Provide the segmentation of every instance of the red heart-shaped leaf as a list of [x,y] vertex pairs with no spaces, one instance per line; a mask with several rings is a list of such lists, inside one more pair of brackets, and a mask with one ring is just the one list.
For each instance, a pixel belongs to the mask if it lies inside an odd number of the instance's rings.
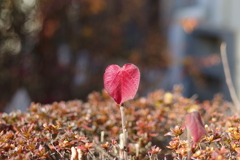
[[132,99],[133,99],[138,89],[140,78],[140,73],[138,67],[132,64],[125,64],[122,68],[117,65],[111,65],[106,68],[104,76],[104,87],[105,89],[111,97],[115,100],[117,104],[121,104],[126,101]]
[[195,112],[188,113],[186,116],[186,125],[188,129],[189,129],[191,134],[193,138],[194,143],[195,142],[198,142],[201,137],[206,134],[206,131],[204,126],[200,115],[198,111],[193,111]]

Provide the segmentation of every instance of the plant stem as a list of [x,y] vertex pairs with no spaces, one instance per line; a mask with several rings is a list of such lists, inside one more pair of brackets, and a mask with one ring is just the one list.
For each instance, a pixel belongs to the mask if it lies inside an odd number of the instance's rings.
[[224,71],[227,85],[229,90],[230,94],[231,97],[235,107],[238,112],[240,112],[240,103],[237,96],[236,92],[233,85],[231,76],[229,66],[227,57],[226,52],[226,44],[224,43],[222,43],[220,48],[221,52],[220,51],[221,55],[223,66]]
[[123,154],[124,160],[127,160],[127,151],[126,153],[127,139],[126,141],[127,137],[126,131],[125,120],[125,115],[124,108],[121,104],[120,108],[121,116],[122,124],[123,138]]
[[190,132],[188,128],[187,129],[187,137],[188,149],[187,160],[190,160],[191,158],[191,149],[190,136]]

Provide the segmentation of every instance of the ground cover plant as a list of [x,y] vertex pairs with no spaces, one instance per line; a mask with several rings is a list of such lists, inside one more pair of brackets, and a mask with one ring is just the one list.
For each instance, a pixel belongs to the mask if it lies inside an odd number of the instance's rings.
[[[89,94],[88,99],[86,102],[80,100],[64,101],[47,104],[32,103],[27,112],[14,111],[10,113],[1,113],[0,118],[0,159],[18,160],[41,159],[69,159],[73,160],[100,159],[111,160],[115,159],[124,160],[128,159],[133,160],[177,159],[208,159],[212,160],[216,159],[220,160],[229,159],[240,159],[240,128],[239,124],[240,118],[236,111],[232,108],[232,104],[223,100],[221,95],[217,95],[210,101],[198,102],[194,97],[190,98],[183,97],[181,93],[183,89],[181,86],[174,86],[172,93],[161,90],[157,90],[144,97],[137,97],[133,99],[135,93],[135,89],[129,99],[114,100],[109,89]],[[124,125],[122,122],[122,115],[119,111],[122,105],[124,101]],[[123,74],[124,66],[120,70],[117,66],[117,72]],[[124,131],[128,132],[124,137]],[[135,66],[129,65],[133,67],[136,72]]]

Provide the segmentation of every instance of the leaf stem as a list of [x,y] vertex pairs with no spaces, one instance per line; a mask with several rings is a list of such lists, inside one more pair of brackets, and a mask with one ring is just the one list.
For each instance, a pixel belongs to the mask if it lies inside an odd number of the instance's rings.
[[123,149],[123,154],[124,160],[127,160],[127,154],[126,150],[127,142],[127,136],[126,127],[125,123],[126,125],[125,118],[125,114],[123,105],[121,105],[120,108],[121,115],[122,125],[123,137],[122,141],[123,139],[123,147],[122,145]]

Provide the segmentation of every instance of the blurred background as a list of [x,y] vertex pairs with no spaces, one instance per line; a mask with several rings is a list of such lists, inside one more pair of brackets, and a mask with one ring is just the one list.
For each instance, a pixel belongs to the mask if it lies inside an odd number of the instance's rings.
[[0,0],[0,111],[8,112],[14,109],[24,110],[29,106],[30,102],[51,103],[55,101],[78,99],[86,100],[87,95],[93,91],[101,91],[103,87],[103,75],[106,67],[111,64],[117,64],[121,66],[126,63],[133,63],[138,66],[141,72],[141,81],[138,94],[144,96],[157,89],[172,90],[174,84],[181,84],[184,88],[183,94],[187,97],[197,94],[199,100],[212,99],[215,93],[222,93],[225,100],[231,100],[225,81],[220,52],[220,44],[224,41],[227,45],[228,60],[235,89],[239,92],[240,85],[238,69],[240,54],[240,19],[238,11],[240,0],[140,0],[123,0],[119,1],[115,0]]

